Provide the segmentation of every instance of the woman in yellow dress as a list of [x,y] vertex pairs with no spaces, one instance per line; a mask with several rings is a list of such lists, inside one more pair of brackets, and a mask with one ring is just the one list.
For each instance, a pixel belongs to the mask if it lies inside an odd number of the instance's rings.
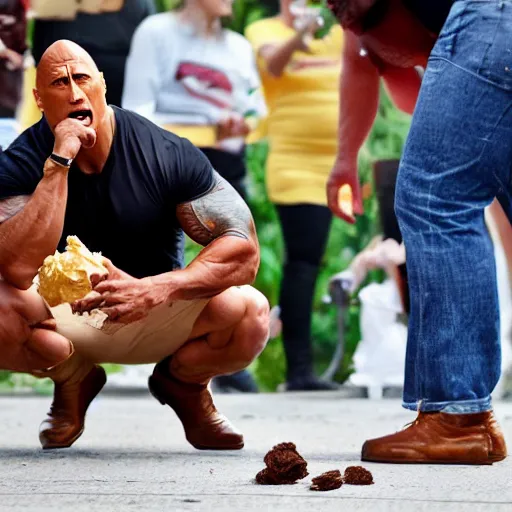
[[277,16],[255,22],[247,27],[246,34],[256,53],[268,110],[267,133],[270,149],[267,162],[266,181],[269,198],[276,206],[281,225],[285,247],[285,258],[280,296],[281,319],[283,326],[283,339],[287,363],[287,378],[286,389],[292,391],[333,389],[333,384],[321,381],[314,375],[311,333],[311,319],[316,280],[328,237],[331,219],[326,199],[326,183],[336,155],[338,119],[338,92],[343,36],[340,26],[335,25],[324,38],[314,38],[314,33],[321,27],[317,15],[295,15],[291,0],[280,0],[280,12]]

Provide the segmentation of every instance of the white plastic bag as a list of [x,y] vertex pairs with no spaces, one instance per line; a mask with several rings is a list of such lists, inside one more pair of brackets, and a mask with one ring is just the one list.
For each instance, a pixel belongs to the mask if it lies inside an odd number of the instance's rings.
[[354,364],[356,372],[351,376],[350,381],[353,385],[368,388],[369,398],[381,398],[385,386],[401,387],[403,383],[407,334],[407,327],[400,319],[403,310],[398,289],[394,280],[389,279],[381,284],[373,283],[363,288],[359,294],[361,305],[360,325],[361,329],[361,339],[354,356]]

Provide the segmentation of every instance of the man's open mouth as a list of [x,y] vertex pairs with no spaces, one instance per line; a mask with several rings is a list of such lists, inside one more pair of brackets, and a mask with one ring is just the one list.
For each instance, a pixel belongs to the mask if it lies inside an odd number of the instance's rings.
[[86,110],[79,110],[69,113],[68,117],[71,118],[76,119],[86,126],[90,126],[92,122],[92,111],[90,110],[84,109]]

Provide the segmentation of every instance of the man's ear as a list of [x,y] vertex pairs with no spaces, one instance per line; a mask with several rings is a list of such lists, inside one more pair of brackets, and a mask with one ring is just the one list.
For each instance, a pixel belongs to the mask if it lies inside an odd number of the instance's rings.
[[44,112],[44,110],[41,98],[37,90],[37,89],[33,88],[33,93],[37,106],[41,112]]
[[103,85],[105,93],[106,93],[107,90],[106,81],[105,81],[103,72],[100,72],[100,74]]

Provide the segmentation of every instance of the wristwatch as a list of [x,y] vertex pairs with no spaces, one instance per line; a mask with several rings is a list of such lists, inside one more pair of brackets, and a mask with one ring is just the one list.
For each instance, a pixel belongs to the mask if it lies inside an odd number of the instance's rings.
[[52,153],[49,158],[55,162],[56,163],[65,167],[70,167],[73,161],[74,160],[70,158],[70,159],[62,157],[54,153]]

